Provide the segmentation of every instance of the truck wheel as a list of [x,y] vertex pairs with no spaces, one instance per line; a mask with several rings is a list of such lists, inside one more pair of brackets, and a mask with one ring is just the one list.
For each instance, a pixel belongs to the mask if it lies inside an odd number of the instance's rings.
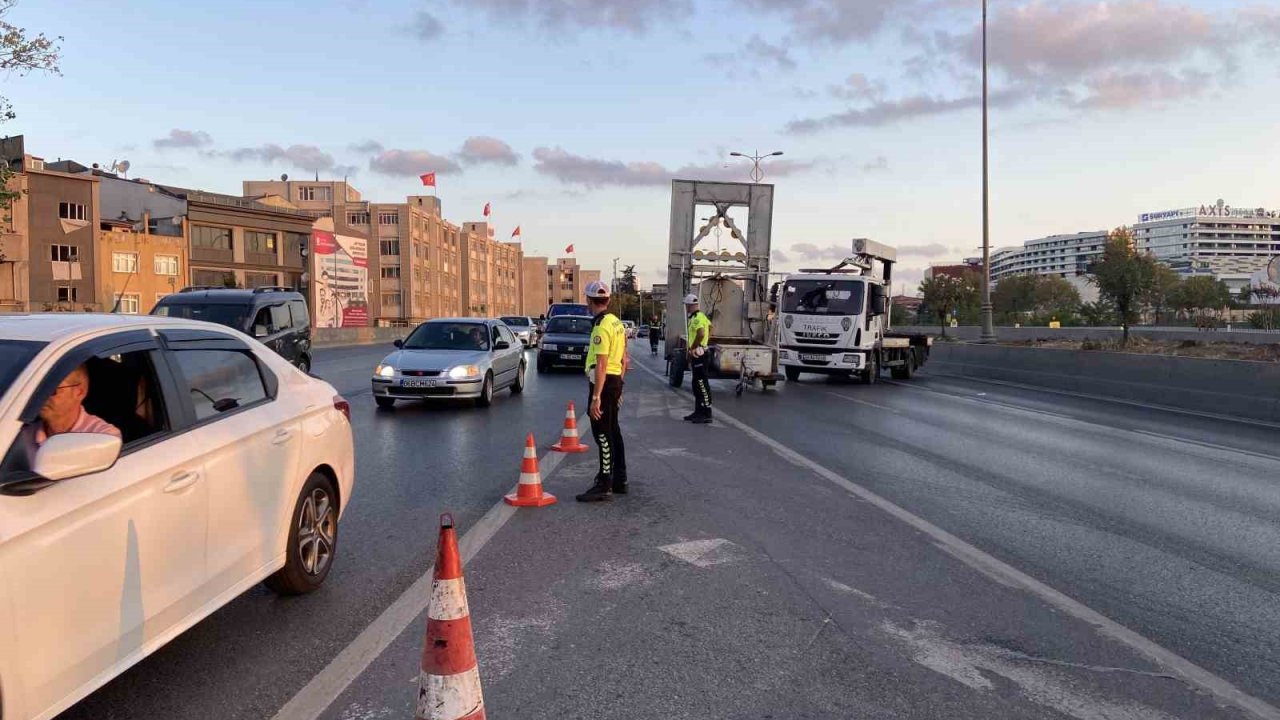
[[868,385],[874,384],[878,381],[880,372],[879,358],[877,353],[868,353],[868,366],[861,378],[863,384]]
[[685,357],[682,352],[674,353],[669,365],[669,382],[670,386],[678,388],[682,386],[685,369]]
[[789,382],[798,382],[801,372],[800,368],[791,366],[786,366],[784,369],[786,380]]
[[891,369],[891,374],[894,379],[899,380],[909,380],[913,376],[915,364],[914,359],[914,350],[908,350],[902,360],[902,364],[895,366]]

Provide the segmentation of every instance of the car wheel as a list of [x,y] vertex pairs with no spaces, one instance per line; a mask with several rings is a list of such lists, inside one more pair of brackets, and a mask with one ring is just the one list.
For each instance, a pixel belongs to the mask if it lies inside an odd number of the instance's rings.
[[520,394],[525,389],[525,375],[527,367],[525,362],[522,360],[519,365],[517,373],[517,376],[510,389],[512,394]]
[[266,579],[264,584],[271,590],[282,595],[299,595],[314,591],[323,583],[332,566],[337,547],[338,531],[338,500],[333,481],[322,473],[312,473],[304,485],[292,514],[286,550],[286,563],[284,567]]
[[297,365],[298,369],[305,373],[310,373],[311,369],[311,361],[309,357],[304,355],[305,356],[300,357]]
[[799,380],[801,372],[800,368],[792,366],[786,366],[784,370],[785,374],[786,380],[790,382],[795,382]]
[[395,407],[396,399],[389,397],[375,397],[375,401],[378,408],[383,409],[391,409]]
[[480,396],[475,399],[475,403],[477,407],[487,407],[491,405],[493,396],[493,381],[492,374],[486,374]]

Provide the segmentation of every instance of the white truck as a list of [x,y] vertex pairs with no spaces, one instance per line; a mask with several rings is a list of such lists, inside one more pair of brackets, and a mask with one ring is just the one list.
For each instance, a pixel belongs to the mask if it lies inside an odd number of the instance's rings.
[[891,325],[890,289],[896,249],[864,238],[853,239],[850,257],[830,269],[805,269],[790,275],[771,289],[778,319],[779,362],[788,381],[797,381],[802,373],[856,376],[866,385],[876,382],[884,368],[889,368],[894,379],[909,379],[928,358],[933,338],[923,334],[892,332]]

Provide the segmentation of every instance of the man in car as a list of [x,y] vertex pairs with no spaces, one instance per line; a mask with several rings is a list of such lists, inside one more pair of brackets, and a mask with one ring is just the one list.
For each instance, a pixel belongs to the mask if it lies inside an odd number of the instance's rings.
[[626,350],[626,331],[620,320],[608,311],[610,292],[607,284],[594,280],[586,289],[589,308],[594,317],[586,362],[586,371],[589,382],[589,414],[592,432],[598,447],[599,455],[598,473],[592,487],[575,498],[581,502],[611,501],[613,494],[627,494],[627,470],[623,440],[619,426],[618,417],[622,395],[623,376],[629,362]]
[[35,439],[37,446],[42,445],[49,437],[64,433],[99,433],[122,437],[121,431],[114,426],[84,410],[83,401],[87,396],[89,388],[89,378],[87,370],[82,364],[76,368],[60,383],[41,409],[40,416],[42,422],[36,433]]
[[478,350],[482,350],[486,349],[485,334],[483,330],[479,327],[472,327],[469,332],[472,345],[472,349]]

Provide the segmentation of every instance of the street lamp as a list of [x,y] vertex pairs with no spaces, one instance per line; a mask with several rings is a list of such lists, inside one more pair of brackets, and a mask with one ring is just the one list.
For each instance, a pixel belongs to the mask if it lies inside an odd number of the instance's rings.
[[756,154],[752,155],[735,152],[728,153],[732,157],[737,157],[749,159],[753,162],[753,168],[751,174],[752,182],[759,183],[763,177],[763,172],[761,166],[761,161],[766,158],[770,157],[781,156],[785,153],[781,151],[777,151],[764,155],[760,155],[756,150]]
[[993,323],[993,309],[990,290],[991,268],[990,262],[988,161],[988,88],[987,47],[987,0],[982,0],[982,179],[983,265],[982,284],[981,329],[980,341],[986,343],[994,343],[996,339]]

